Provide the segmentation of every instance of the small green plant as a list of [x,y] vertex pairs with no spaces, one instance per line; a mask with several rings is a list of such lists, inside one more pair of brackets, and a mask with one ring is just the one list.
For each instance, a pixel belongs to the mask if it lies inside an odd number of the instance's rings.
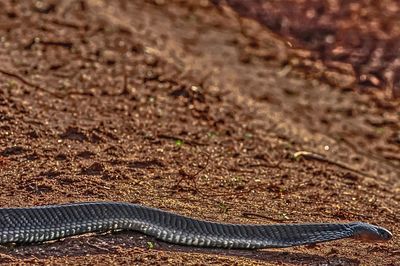
[[154,249],[155,245],[154,243],[149,241],[148,243],[147,241],[147,245],[149,249]]
[[210,139],[215,137],[216,135],[216,133],[214,132],[208,132],[207,135],[208,139],[209,137]]
[[246,139],[251,139],[253,136],[253,134],[249,133],[245,133],[244,136]]
[[241,183],[243,180],[244,179],[240,176],[234,176],[231,178],[232,182],[237,183]]
[[220,202],[219,205],[219,207],[221,211],[221,213],[227,213],[228,209],[228,207],[222,202]]
[[289,220],[290,219],[286,213],[282,213],[283,218],[287,220]]
[[183,140],[177,139],[176,141],[175,139],[175,144],[177,147],[181,147],[184,143]]

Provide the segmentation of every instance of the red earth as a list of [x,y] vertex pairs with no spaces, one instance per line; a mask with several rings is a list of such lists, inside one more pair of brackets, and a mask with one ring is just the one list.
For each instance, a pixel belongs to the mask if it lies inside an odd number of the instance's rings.
[[[395,0],[376,1],[364,0],[348,0],[344,1],[336,0],[327,1],[311,0],[284,0],[280,1],[252,0],[226,0],[226,3],[241,15],[255,19],[272,31],[285,38],[287,44],[294,49],[307,49],[307,52],[300,53],[308,60],[302,59],[301,67],[307,66],[307,72],[316,75],[335,86],[357,88],[363,91],[375,88],[381,88],[394,97],[400,97],[400,2]],[[348,79],[340,80],[335,78],[335,71],[346,75]],[[219,5],[222,1],[214,0]],[[306,64],[309,60],[313,64]]]
[[[400,102],[385,89],[367,93],[357,88],[353,75],[325,67],[308,54],[313,48],[292,49],[279,31],[274,32],[224,2],[215,5],[207,1],[123,1],[88,0],[40,1],[7,1],[0,2],[0,157],[1,207],[26,206],[88,201],[121,201],[138,203],[198,218],[222,222],[247,223],[339,222],[362,221],[386,227],[395,235],[391,241],[382,243],[367,243],[344,240],[311,246],[282,249],[249,251],[193,248],[167,244],[135,232],[124,232],[86,235],[43,244],[1,247],[0,264],[82,265],[117,264],[202,265],[206,264],[241,265],[399,265],[400,257],[399,237],[400,181]],[[320,69],[318,75],[308,69]]]

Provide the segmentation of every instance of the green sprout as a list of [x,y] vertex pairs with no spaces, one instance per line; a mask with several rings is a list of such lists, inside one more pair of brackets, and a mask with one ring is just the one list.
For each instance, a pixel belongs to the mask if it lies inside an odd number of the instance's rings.
[[153,249],[155,246],[155,244],[154,243],[149,241],[148,243],[147,241],[147,245],[149,249]]
[[227,213],[228,209],[228,208],[224,203],[220,202],[219,205],[219,207],[221,211],[221,213]]
[[176,141],[175,139],[175,144],[177,147],[181,147],[184,143],[183,140],[177,139]]
[[212,138],[216,137],[216,133],[214,132],[208,132],[207,135],[208,138]]
[[244,136],[246,139],[250,139],[254,136],[250,133],[245,133]]

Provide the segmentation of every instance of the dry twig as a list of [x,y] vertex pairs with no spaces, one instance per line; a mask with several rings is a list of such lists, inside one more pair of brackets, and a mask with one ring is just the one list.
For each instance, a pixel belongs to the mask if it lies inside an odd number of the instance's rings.
[[312,152],[306,151],[298,151],[293,154],[294,158],[296,159],[300,158],[317,160],[319,161],[328,163],[339,167],[346,170],[365,176],[376,179],[377,177],[373,175],[363,172],[348,165],[344,163],[332,160],[320,154]]

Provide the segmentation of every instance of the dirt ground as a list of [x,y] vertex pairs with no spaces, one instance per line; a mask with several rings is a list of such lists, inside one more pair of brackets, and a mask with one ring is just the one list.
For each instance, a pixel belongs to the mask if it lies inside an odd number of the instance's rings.
[[[313,0],[285,0],[279,1],[257,0],[226,0],[225,2],[241,15],[258,21],[276,34],[278,38],[283,37],[290,47],[298,49],[307,49],[300,52],[303,58],[301,66],[306,67],[309,74],[319,75],[322,79],[338,87],[357,87],[363,91],[385,87],[387,91],[396,97],[400,97],[400,25],[399,20],[400,2],[395,0],[374,1],[366,0],[348,0],[344,1],[334,0],[327,1]],[[346,73],[347,79],[337,80],[332,72]],[[224,1],[212,0],[216,3],[221,3]]]
[[[270,250],[248,251],[190,248],[167,244],[134,232],[122,232],[82,236],[38,245],[4,247],[0,248],[0,264],[144,265],[207,265],[399,265],[400,257],[400,154],[400,102],[384,92],[364,93],[332,86],[320,79],[305,78],[306,71],[301,71],[292,63],[302,59],[287,48],[283,40],[250,19],[242,19],[225,5],[216,6],[206,1],[104,1],[100,0],[30,1],[0,1],[0,206],[28,206],[58,203],[106,200],[138,203],[202,219],[235,223],[270,223],[362,221],[386,227],[394,234],[393,240],[385,243],[364,243],[345,240],[312,246]],[[295,155],[299,150],[320,154],[319,159]],[[339,73],[331,73],[340,81],[346,78]]]

